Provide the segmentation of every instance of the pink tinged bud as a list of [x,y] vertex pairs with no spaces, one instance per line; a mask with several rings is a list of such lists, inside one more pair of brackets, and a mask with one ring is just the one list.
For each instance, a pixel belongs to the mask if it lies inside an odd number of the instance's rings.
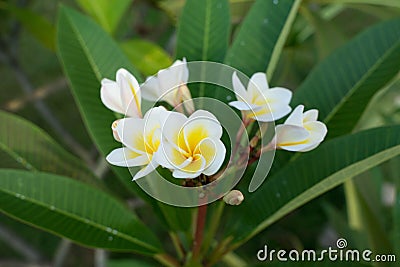
[[120,138],[116,129],[117,129],[118,124],[120,121],[120,119],[116,120],[112,123],[111,128],[113,132],[113,136],[116,141],[121,142]]
[[223,200],[226,204],[231,205],[239,205],[243,202],[244,198],[243,194],[238,190],[233,190],[231,191],[223,197]]

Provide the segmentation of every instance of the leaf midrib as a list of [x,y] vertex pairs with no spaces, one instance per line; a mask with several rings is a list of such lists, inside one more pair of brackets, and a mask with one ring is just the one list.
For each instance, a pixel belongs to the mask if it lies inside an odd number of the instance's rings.
[[377,60],[375,62],[365,73],[362,77],[357,83],[355,83],[351,90],[349,90],[347,94],[341,98],[340,102],[339,102],[325,118],[323,121],[327,124],[336,114],[347,102],[348,99],[355,94],[365,81],[371,76],[372,76],[376,69],[380,67],[382,62],[387,59],[394,50],[400,46],[400,41],[396,43],[391,47],[392,48],[387,49],[385,53]]
[[[2,142],[0,142],[0,150],[2,150],[5,152],[18,163],[22,165],[25,169],[32,171],[38,171],[26,158],[21,156],[21,155],[10,149]],[[18,157],[19,158],[23,159],[26,163],[26,164],[23,163],[18,161]]]
[[204,61],[207,60],[207,56],[209,44],[210,26],[210,20],[211,14],[210,1],[212,0],[206,0],[205,15],[204,35],[203,42],[202,60]]
[[268,80],[271,80],[274,72],[282,51],[285,42],[289,33],[290,26],[292,25],[298,9],[302,0],[296,0],[291,7],[291,9],[284,24],[277,40],[274,46],[266,71],[267,76]]
[[95,62],[95,60],[90,56],[90,52],[88,46],[87,48],[86,43],[83,37],[80,33],[79,28],[78,30],[68,14],[64,13],[74,33],[76,34],[77,38],[78,41],[81,46],[84,53],[87,58],[90,65],[91,66],[94,73],[99,82],[101,81],[103,77],[102,76],[100,70]]
[[[85,225],[89,225],[96,229],[108,233],[106,234],[111,234],[120,238],[156,252],[159,252],[156,248],[152,246],[142,242],[139,240],[116,229],[114,229],[118,231],[116,234],[107,232],[107,227],[110,227],[99,223],[94,222],[92,219],[81,217],[75,214],[61,209],[56,207],[53,211],[46,203],[37,200],[30,197],[25,196],[24,200],[18,199],[20,198],[15,197],[15,193],[5,189],[1,188],[0,190],[6,194],[21,201],[31,202],[32,204],[46,209],[50,212],[58,213],[62,216],[67,217],[81,223]],[[58,235],[60,234],[46,228],[46,231],[50,230],[52,232]],[[89,221],[85,223],[85,219]],[[3,210],[3,212],[8,213]]]
[[[241,243],[245,242],[264,229],[284,216],[290,211],[295,209],[301,206],[308,201],[301,202],[298,198],[312,199],[337,186],[344,181],[340,181],[329,186],[325,188],[326,190],[321,191],[315,190],[325,184],[329,184],[330,181],[334,180],[335,177],[342,175],[349,171],[351,169],[355,169],[359,170],[359,171],[344,179],[345,180],[365,171],[371,167],[371,165],[360,169],[358,165],[362,165],[367,162],[371,162],[373,167],[397,155],[400,155],[400,145],[388,148],[370,156],[345,167],[335,172],[293,198],[256,227],[252,233],[244,240],[238,241]],[[319,193],[310,194],[314,191]],[[308,196],[313,195],[310,197]]]

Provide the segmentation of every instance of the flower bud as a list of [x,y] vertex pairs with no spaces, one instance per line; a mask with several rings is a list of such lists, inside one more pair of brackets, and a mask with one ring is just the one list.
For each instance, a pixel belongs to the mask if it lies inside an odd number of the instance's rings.
[[111,128],[113,132],[113,136],[116,141],[121,142],[120,138],[116,129],[118,124],[120,120],[119,118],[118,120],[116,120],[112,123]]
[[236,190],[233,190],[231,191],[223,197],[223,201],[227,204],[232,205],[237,205],[241,204],[244,199],[244,197],[242,193],[240,191]]

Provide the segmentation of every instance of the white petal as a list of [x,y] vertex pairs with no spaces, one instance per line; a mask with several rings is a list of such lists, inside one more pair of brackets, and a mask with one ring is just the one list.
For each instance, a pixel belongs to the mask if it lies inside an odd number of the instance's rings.
[[251,99],[254,99],[258,97],[263,92],[267,91],[269,87],[267,80],[266,74],[261,72],[260,72],[253,74],[252,77],[251,76],[247,89],[248,93],[248,97]]
[[144,119],[145,123],[145,129],[146,133],[150,131],[152,131],[156,128],[160,128],[163,122],[163,117],[167,116],[168,112],[163,106],[160,106],[152,108],[151,109],[147,111],[143,119]]
[[181,168],[175,169],[172,174],[175,178],[193,178],[197,177],[202,173],[204,169],[206,164],[206,159],[205,161],[204,157],[199,157],[201,158],[197,161],[191,163]]
[[166,142],[162,142],[160,145],[159,149],[154,155],[154,159],[157,163],[166,168],[171,169],[175,169],[182,168],[189,164],[191,162],[187,162],[187,158],[177,149],[172,145],[171,144]]
[[201,172],[202,171],[198,172],[189,173],[176,169],[177,170],[173,170],[172,174],[174,178],[187,179],[192,179],[197,177],[200,176]]
[[116,79],[121,91],[121,100],[126,110],[126,115],[133,117],[141,117],[141,98],[140,87],[135,77],[125,69],[118,69]]
[[304,111],[303,118],[303,123],[315,121],[317,121],[318,117],[318,115],[319,111],[316,109],[313,109],[309,110],[305,112]]
[[251,99],[248,98],[248,94],[244,86],[238,77],[235,71],[232,76],[232,83],[234,91],[236,95],[236,97],[240,102],[242,101],[249,102]]
[[320,142],[312,144],[309,144],[309,146],[307,146],[297,151],[300,152],[307,152],[312,150],[319,146]]
[[110,164],[123,167],[129,167],[145,165],[150,161],[148,155],[138,154],[128,148],[123,147],[125,148],[119,148],[114,150],[110,153],[107,155],[106,159]]
[[289,125],[283,124],[284,125],[279,125],[275,128],[276,136],[276,142],[277,142],[276,146],[289,151],[298,151],[302,149],[306,148],[314,144],[310,144],[307,140],[310,134],[307,130],[302,127],[297,126],[293,125]]
[[[168,95],[175,92],[178,88],[178,87],[181,83],[182,82],[178,80],[177,73],[171,72],[171,70],[169,69],[164,69],[159,71],[157,75],[160,89],[161,93],[162,96],[164,101],[167,99],[163,98],[168,94]],[[175,67],[178,68],[180,67]],[[179,70],[174,70],[177,71]]]
[[146,153],[144,135],[144,130],[145,122],[143,119],[133,118],[125,118],[120,120],[116,128],[116,132],[117,131],[122,143],[130,149],[138,153]]
[[291,100],[292,96],[292,92],[288,89],[279,87],[275,87],[270,89],[264,95],[269,103],[274,103],[289,104]]
[[246,111],[253,110],[253,111],[261,109],[259,108],[261,107],[253,104],[252,104],[240,101],[233,101],[229,103],[229,105],[237,109],[242,111]]
[[156,169],[159,165],[156,163],[152,161],[147,166],[143,168],[135,174],[135,175],[132,180],[133,181],[138,179],[144,177]]
[[220,123],[216,117],[211,113],[207,111],[203,110],[197,110],[188,118],[187,122],[184,127],[185,138],[186,136],[187,138],[191,131],[201,129],[202,131],[201,132],[206,135],[204,138],[209,137],[214,137],[219,139],[222,135],[222,127]]
[[124,114],[124,110],[122,106],[120,94],[120,90],[118,86],[115,82],[108,79],[103,79],[101,82],[102,86],[100,92],[101,99],[104,105],[111,110],[118,113]]
[[160,101],[161,93],[161,91],[159,87],[159,83],[156,77],[155,76],[151,76],[146,79],[145,83],[141,84],[141,89],[142,97],[147,100],[152,101]]
[[163,121],[161,127],[161,131],[165,139],[172,144],[178,144],[178,138],[181,131],[183,135],[183,127],[187,120],[186,116],[180,113],[176,112],[168,112],[167,115],[163,115]]
[[189,71],[187,65],[186,58],[183,58],[182,61],[178,60],[176,60],[172,66],[180,66],[177,68],[180,68],[178,72],[178,78],[180,82],[187,83],[189,75]]
[[289,105],[285,105],[271,104],[270,107],[272,112],[272,116],[274,121],[278,120],[284,117],[291,112],[292,109],[291,108]]
[[168,144],[166,144],[163,142],[162,142],[159,147],[158,151],[153,155],[153,159],[155,162],[163,167],[170,169],[173,169],[174,166],[171,163],[171,162],[166,154],[166,149],[168,148],[164,147]]
[[[262,113],[264,114],[257,114],[257,112],[255,113],[256,115],[249,113],[249,117],[253,118],[258,121],[263,122],[271,122],[277,120],[285,115],[290,112],[290,106],[288,110],[286,109],[277,110],[277,112],[276,113],[269,110],[265,112]],[[280,114],[286,114],[284,115],[280,116],[282,115]]]
[[302,105],[298,105],[286,120],[285,123],[285,124],[292,125],[296,125],[302,127],[303,125],[303,114],[304,106]]
[[319,143],[323,141],[327,133],[327,128],[324,123],[317,121],[312,121],[304,124],[305,129],[309,132],[310,135],[307,140],[310,144],[314,144]]
[[223,163],[225,159],[226,151],[226,149],[224,145],[221,140],[214,140],[215,149],[216,153],[212,162],[207,167],[203,172],[204,174],[209,176],[215,174],[219,169]]

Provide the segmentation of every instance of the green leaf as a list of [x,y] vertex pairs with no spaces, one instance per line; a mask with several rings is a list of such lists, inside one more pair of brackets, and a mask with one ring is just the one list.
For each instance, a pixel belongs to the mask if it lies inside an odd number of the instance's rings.
[[380,1],[374,0],[318,0],[318,2],[325,3],[345,4],[358,4],[375,5],[379,5],[393,7],[400,8],[400,2],[397,0],[378,0]]
[[5,8],[10,11],[26,30],[35,38],[42,44],[46,47],[51,50],[55,50],[55,29],[53,25],[44,17],[26,8],[19,8],[15,6],[11,5],[5,5]]
[[267,72],[268,79],[271,80],[274,71],[291,26],[295,17],[301,0],[283,0],[273,1],[257,0],[251,8],[243,22],[225,59],[225,63],[241,71],[250,76],[256,72]]
[[330,138],[351,132],[374,94],[400,71],[400,48],[400,18],[381,23],[368,29],[340,48],[315,67],[303,83],[296,91],[292,101],[293,105],[304,104],[308,109],[315,108],[319,109],[319,116],[328,126],[328,134]]
[[[72,155],[66,151],[59,145],[48,135],[44,131],[28,121],[15,115],[6,112],[0,111],[0,150],[4,155],[0,164],[0,167],[9,168],[11,167],[22,168],[33,171],[41,171],[54,173],[74,178],[92,185],[103,187],[99,179],[83,164],[81,160]],[[4,160],[7,157],[10,161]]]
[[214,1],[216,0],[187,0],[180,18],[178,27],[177,46],[176,56],[179,60],[184,57],[189,61],[193,61],[197,60],[222,62],[228,46],[230,27],[229,2],[226,0]]
[[400,125],[373,129],[334,139],[324,143],[313,151],[302,155],[288,164],[269,178],[264,183],[255,193],[245,195],[245,201],[238,207],[231,208],[235,217],[229,220],[228,233],[232,235],[239,244],[250,238],[281,218],[302,205],[349,179],[387,160],[400,154]]
[[[228,0],[222,0],[218,1],[210,0],[188,0],[185,4],[178,25],[177,43],[176,58],[181,59],[184,57],[189,61],[207,61],[222,62],[228,46],[230,29],[230,19],[229,4]],[[215,86],[207,86],[207,92],[205,91],[206,85],[204,82],[199,84],[193,84],[189,86],[193,98],[205,96],[212,97],[216,94]],[[205,79],[206,73],[206,66],[204,63],[198,71],[198,76]],[[201,101],[196,107],[201,108]]]
[[[90,135],[100,151],[104,156],[121,145],[114,140],[110,127],[112,123],[116,118],[113,112],[107,109],[101,102],[100,95],[101,79],[106,78],[115,79],[115,73],[120,68],[125,68],[129,70],[138,78],[140,77],[113,39],[94,22],[90,19],[71,9],[65,7],[61,7],[59,16],[57,32],[58,53],[67,76],[75,99],[81,112],[84,122],[88,129]],[[113,167],[113,169],[127,186],[135,192],[139,194],[143,191],[134,183],[130,182],[130,174],[127,168],[119,168]],[[145,193],[141,195],[145,198]]]
[[113,250],[130,251],[152,255],[161,252],[161,244],[150,230],[139,221],[137,217],[119,202],[107,194],[77,181],[61,176],[38,172],[31,172],[18,170],[0,169],[0,210],[7,215],[55,234],[72,240],[82,245]]
[[120,44],[121,47],[130,60],[137,68],[140,71],[147,76],[154,75],[158,70],[163,69],[169,67],[172,63],[170,56],[158,45],[148,41],[139,39],[132,40],[126,41]]
[[83,10],[91,16],[102,26],[104,30],[111,34],[114,33],[123,15],[124,15],[132,1],[133,0],[115,0],[111,1],[107,0],[77,0],[77,2]]
[[[125,68],[131,71],[136,78],[140,80],[140,76],[112,38],[90,19],[71,9],[62,6],[60,12],[58,26],[58,53],[63,65],[64,71],[68,78],[75,98],[89,132],[101,153],[105,156],[114,149],[122,145],[115,141],[110,128],[112,123],[116,118],[112,111],[108,110],[102,103],[100,97],[100,93],[101,79],[106,77],[114,80],[116,71],[120,68]],[[171,212],[161,212],[157,201],[146,194],[136,183],[131,181],[131,175],[128,168],[112,167],[113,171],[117,174],[125,186],[146,201],[151,204],[158,216],[165,221],[165,216],[170,216],[174,217],[179,215],[185,218],[190,218],[190,209],[169,209]],[[183,230],[187,227],[187,223],[180,226]]]

